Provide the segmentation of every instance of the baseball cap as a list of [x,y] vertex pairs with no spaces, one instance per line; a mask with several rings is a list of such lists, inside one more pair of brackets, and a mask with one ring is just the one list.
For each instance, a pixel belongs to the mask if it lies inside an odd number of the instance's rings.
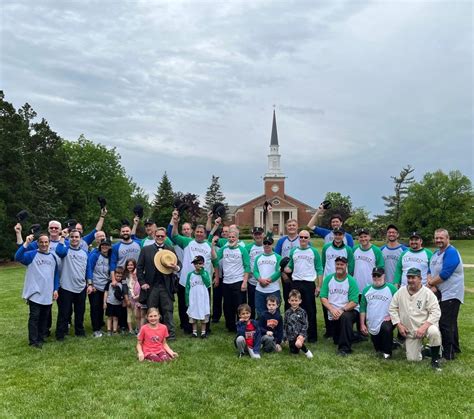
[[348,263],[348,259],[346,257],[342,256],[339,256],[335,258],[335,262],[342,262],[347,264]]
[[407,272],[407,276],[421,276],[421,270],[417,268],[411,267],[413,268],[409,268]]
[[333,234],[337,234],[337,233],[341,234],[345,234],[345,230],[341,227],[336,227],[338,228],[335,228],[332,230]]
[[389,224],[386,229],[387,232],[390,229],[394,229],[398,232],[399,230],[397,226],[393,224]]
[[366,228],[361,228],[358,232],[358,236],[365,234],[370,235],[370,233],[368,229]]
[[145,225],[151,225],[155,224],[155,221],[153,220],[154,219],[149,218],[145,219],[144,224]]
[[415,231],[411,233],[409,237],[410,238],[420,238],[420,239],[422,238],[420,234],[417,232]]
[[382,276],[385,272],[384,268],[380,267],[374,267],[372,271],[372,276]]
[[264,230],[262,227],[253,227],[252,230],[252,234],[263,234]]
[[191,263],[193,264],[200,263],[204,263],[205,261],[203,256],[202,255],[199,255],[195,256],[195,257]]

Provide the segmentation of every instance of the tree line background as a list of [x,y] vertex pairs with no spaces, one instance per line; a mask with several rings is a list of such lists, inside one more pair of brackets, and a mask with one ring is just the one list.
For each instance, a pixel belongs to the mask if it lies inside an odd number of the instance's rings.
[[[69,141],[62,138],[52,129],[44,118],[39,121],[36,113],[28,103],[17,110],[5,98],[4,93],[0,91],[0,233],[3,238],[0,242],[0,260],[10,259],[16,250],[13,228],[16,222],[16,214],[24,208],[29,212],[29,218],[23,225],[26,231],[32,223],[40,223],[45,230],[49,220],[56,219],[61,222],[73,218],[81,222],[87,231],[93,228],[98,218],[100,209],[97,196],[105,196],[110,210],[106,222],[106,232],[116,234],[123,216],[127,216],[132,220],[134,206],[138,204],[144,207],[144,217],[153,217],[158,225],[167,225],[176,200],[186,203],[189,207],[182,219],[192,223],[205,222],[207,212],[216,202],[227,203],[219,183],[219,177],[213,175],[201,209],[199,195],[187,192],[174,191],[166,171],[160,180],[153,201],[127,174],[121,163],[121,158],[116,149],[97,144],[81,135],[76,141]],[[403,168],[398,176],[393,176],[394,194],[382,197],[386,206],[385,213],[371,218],[369,212],[361,207],[354,207],[350,196],[344,196],[338,192],[327,192],[325,199],[332,200],[333,207],[325,213],[322,224],[327,226],[330,214],[337,212],[344,216],[346,229],[354,234],[360,227],[369,227],[375,236],[382,237],[387,224],[396,223],[404,234],[416,230],[429,240],[435,228],[446,227],[455,238],[471,238],[474,215],[474,196],[470,179],[458,171],[426,173],[418,183],[412,175],[414,168],[408,166]],[[249,226],[244,226],[244,232],[248,232]]]

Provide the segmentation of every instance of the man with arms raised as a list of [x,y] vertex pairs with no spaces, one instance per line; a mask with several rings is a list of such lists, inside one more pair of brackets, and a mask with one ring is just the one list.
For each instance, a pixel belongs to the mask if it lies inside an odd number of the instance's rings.
[[[313,216],[308,223],[308,227],[317,235],[323,238],[325,243],[331,243],[334,239],[333,230],[337,228],[343,228],[343,220],[341,214],[333,214],[330,219],[330,225],[331,229],[322,228],[316,224],[319,222],[325,211],[323,204],[321,204]],[[345,244],[352,248],[354,246],[354,242],[352,237],[349,233],[345,232],[344,235],[343,240]]]

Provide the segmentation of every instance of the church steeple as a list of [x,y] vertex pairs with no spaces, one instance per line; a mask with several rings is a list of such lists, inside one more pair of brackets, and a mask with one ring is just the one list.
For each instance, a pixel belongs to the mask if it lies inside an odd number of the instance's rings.
[[270,152],[268,156],[268,168],[266,173],[264,179],[269,178],[284,178],[284,175],[281,169],[280,164],[280,160],[281,156],[279,153],[278,135],[277,132],[276,118],[275,109],[273,112],[273,119],[271,136],[270,147]]

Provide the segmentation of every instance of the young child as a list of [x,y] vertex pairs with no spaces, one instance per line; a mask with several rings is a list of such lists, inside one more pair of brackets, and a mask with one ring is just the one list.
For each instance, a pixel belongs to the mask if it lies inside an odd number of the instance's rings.
[[124,269],[118,266],[115,272],[115,277],[117,281],[117,286],[112,286],[111,280],[107,283],[104,289],[104,309],[106,310],[107,322],[107,331],[109,336],[118,332],[118,324],[123,302],[123,296],[127,294],[126,287],[122,284],[122,280]]
[[206,326],[209,321],[210,313],[210,302],[208,289],[211,285],[211,281],[208,273],[204,268],[205,261],[203,256],[197,255],[192,262],[194,266],[195,270],[188,273],[186,282],[185,291],[186,305],[188,306],[187,313],[189,317],[189,321],[192,325],[192,337],[197,339],[197,322],[201,321],[201,338],[207,338]]
[[313,354],[305,345],[305,339],[307,338],[308,320],[305,310],[299,307],[302,301],[300,292],[294,289],[290,291],[288,301],[290,308],[285,312],[284,323],[285,334],[289,344],[290,353],[297,354],[301,351],[310,359],[313,358]]
[[140,285],[137,278],[136,271],[136,261],[133,259],[127,259],[125,266],[125,278],[127,286],[128,291],[127,300],[127,322],[129,334],[135,334],[133,327],[133,322],[135,321],[137,332],[141,325],[141,309],[138,300],[140,292]]
[[269,295],[266,299],[266,305],[267,309],[258,319],[259,326],[262,336],[262,350],[265,352],[282,352],[281,344],[283,337],[283,320],[279,311],[278,298],[274,295]]
[[137,350],[137,355],[140,362],[147,360],[154,362],[164,362],[178,357],[178,353],[174,352],[169,346],[165,340],[169,336],[167,327],[164,325],[159,323],[159,317],[160,315],[158,309],[151,307],[147,312],[147,319],[148,323],[142,326],[138,335]]
[[251,307],[247,304],[242,304],[238,306],[238,312],[239,320],[236,325],[237,333],[235,344],[239,352],[238,356],[240,358],[244,356],[247,351],[252,359],[260,359],[261,334],[257,322],[251,318]]

